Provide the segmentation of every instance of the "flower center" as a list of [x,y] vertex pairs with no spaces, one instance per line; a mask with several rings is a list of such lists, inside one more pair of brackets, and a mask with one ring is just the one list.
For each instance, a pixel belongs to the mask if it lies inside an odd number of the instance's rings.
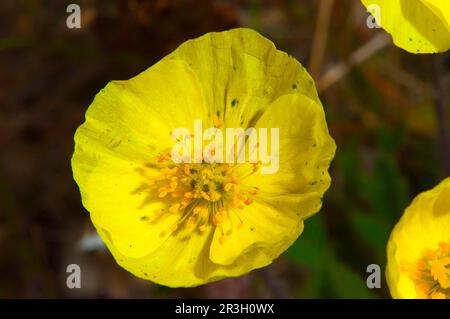
[[[226,220],[228,211],[234,209],[235,211],[242,210],[246,206],[251,205],[259,189],[255,187],[246,187],[241,184],[243,178],[258,171],[260,166],[259,164],[246,163],[240,164],[216,163],[185,163],[175,164],[171,159],[170,153],[161,153],[156,158],[159,174],[149,178],[147,185],[151,187],[151,191],[164,203],[165,207],[154,212],[156,217],[164,213],[181,214],[182,216],[177,223],[172,226],[172,231],[178,230],[180,226],[195,227],[201,232],[205,231],[208,225],[218,226]],[[238,214],[240,222],[236,227],[240,228],[244,225]],[[147,216],[142,220],[148,220]]]
[[422,252],[422,256],[419,260],[412,264],[404,263],[405,270],[410,278],[414,281],[419,297],[423,298],[444,299],[450,299],[450,240],[447,242],[443,242],[439,243],[439,248],[435,250],[431,250],[427,249]]

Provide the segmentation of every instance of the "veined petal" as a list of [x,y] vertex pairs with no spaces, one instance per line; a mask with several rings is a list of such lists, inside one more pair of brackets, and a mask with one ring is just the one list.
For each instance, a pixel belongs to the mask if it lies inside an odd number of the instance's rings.
[[410,206],[406,209],[404,214],[392,233],[392,240],[402,245],[402,249],[397,252],[397,258],[402,259],[412,259],[420,257],[422,251],[427,248],[438,246],[439,242],[450,239],[450,203],[447,196],[450,194],[450,179],[449,178],[433,189],[422,193],[414,199]]
[[80,188],[84,205],[89,211],[94,222],[109,231],[114,231],[115,243],[122,252],[134,257],[144,255],[155,249],[168,235],[167,229],[181,216],[172,214],[158,218],[151,226],[140,218],[152,218],[156,210],[161,209],[157,195],[145,191],[145,184],[149,183],[148,176],[156,175],[157,171],[154,166],[154,158],[159,151],[169,149],[174,143],[170,136],[171,130],[178,127],[186,127],[191,129],[195,118],[203,116],[204,106],[200,88],[195,77],[185,62],[168,60],[159,63],[129,81],[118,81],[112,82],[98,94],[86,113],[86,121],[77,131],[75,138],[76,145],[72,161],[74,177]]
[[419,0],[415,1],[405,0],[362,0],[363,4],[367,7],[375,5],[380,9],[380,13],[373,16],[380,21],[376,22],[385,30],[392,35],[394,43],[398,46],[412,53],[434,53],[447,51],[450,47],[450,31],[448,27],[448,9],[448,2],[443,5],[446,0]]
[[[214,230],[211,226],[205,232],[193,232],[183,229],[174,236],[167,239],[159,249],[141,258],[131,258],[121,253],[115,246],[109,233],[97,226],[98,233],[109,249],[118,264],[138,277],[171,287],[191,287],[219,280],[225,277],[235,277],[240,276],[252,270],[266,266],[283,251],[291,245],[293,241],[283,241],[276,244],[272,247],[256,247],[242,254],[230,265],[215,264],[210,258],[210,247]],[[298,234],[303,231],[303,223],[299,224]]]
[[217,227],[212,242],[210,250],[210,258],[214,263],[224,265],[229,265],[235,262],[237,258],[247,252],[257,248],[266,248],[270,254],[267,254],[267,264],[279,256],[281,252],[277,250],[282,242],[293,242],[300,234],[303,228],[303,223],[293,211],[285,210],[286,207],[279,207],[275,208],[263,202],[255,202],[241,210],[234,209],[229,211],[229,218]]
[[[226,265],[233,263],[239,255],[257,247],[275,247],[277,242],[294,240],[301,234],[297,231],[302,228],[303,219],[318,211],[321,206],[321,199],[330,183],[328,168],[335,151],[335,145],[328,133],[322,107],[309,98],[300,94],[289,94],[279,98],[268,107],[256,124],[256,128],[279,128],[279,170],[271,174],[264,174],[256,173],[242,180],[243,186],[258,188],[258,201],[243,209],[230,211],[228,220],[219,226],[215,232],[211,248],[210,256],[213,262]],[[268,150],[271,150],[271,142],[268,142]],[[272,255],[276,256],[280,253],[274,251]],[[235,226],[242,223],[242,227]]]
[[[318,211],[321,205],[321,198],[330,185],[330,177],[328,173],[328,168],[336,150],[336,146],[328,131],[322,106],[305,96],[299,94],[295,95],[291,94],[280,97],[274,102],[262,116],[257,123],[256,128],[279,128],[279,170],[273,174],[254,174],[243,180],[243,184],[250,187],[255,186],[259,188],[261,197],[268,202],[278,206],[282,201],[296,206],[303,219]],[[268,149],[270,154],[271,145],[269,137]],[[306,205],[296,205],[302,202]]]
[[[386,278],[393,298],[418,298],[421,285],[428,284],[432,287],[436,287],[432,280],[432,276],[427,268],[421,269],[418,263],[425,257],[428,258],[427,252],[434,251],[439,248],[442,243],[450,243],[450,177],[431,190],[425,192],[418,195],[407,209],[395,227],[390,236],[387,248],[388,263],[386,270]],[[424,265],[430,265],[432,261],[426,261]],[[428,278],[428,282],[422,278]]]
[[450,33],[450,2],[446,0],[420,0],[425,3],[432,12],[443,21]]
[[166,58],[185,60],[196,74],[200,82],[211,114],[219,114],[225,127],[252,127],[267,107],[279,96],[290,93],[302,93],[318,103],[320,103],[311,77],[297,60],[278,50],[271,41],[251,29],[240,28],[222,32],[212,32],[196,39],[190,40],[185,42]]
[[172,287],[187,287],[199,285],[206,281],[204,277],[200,275],[204,263],[208,263],[209,259],[205,255],[209,245],[209,240],[212,230],[211,226],[206,232],[192,232],[183,229],[173,235],[161,245],[158,249],[147,255],[140,258],[130,258],[119,251],[116,246],[114,240],[107,231],[97,228],[100,235],[106,244],[119,265],[125,268],[136,276]]
[[99,153],[103,152],[129,160],[145,163],[161,149],[170,149],[174,144],[170,134],[174,128],[186,128],[193,131],[194,120],[206,117],[206,109],[200,86],[196,77],[184,61],[163,60],[130,80],[124,81],[112,81],[96,96],[86,113],[86,122],[76,131],[75,142],[84,148],[79,152]]

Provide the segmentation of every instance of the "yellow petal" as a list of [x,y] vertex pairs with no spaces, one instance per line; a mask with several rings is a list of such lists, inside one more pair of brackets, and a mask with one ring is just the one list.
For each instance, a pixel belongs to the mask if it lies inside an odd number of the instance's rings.
[[428,7],[436,16],[440,18],[447,27],[450,33],[450,2],[447,0],[421,0],[422,2],[428,6]]
[[85,206],[91,213],[91,218],[94,223],[112,231],[118,248],[125,254],[131,257],[138,257],[158,248],[161,243],[170,235],[170,228],[181,216],[167,213],[160,214],[159,210],[164,208],[163,202],[149,201],[149,192],[137,190],[145,179],[135,170],[136,166],[122,160],[111,157],[102,161],[102,165],[96,165],[95,168],[84,164],[75,164],[81,169],[95,169],[92,173],[84,175],[81,173],[78,180],[82,193],[83,202]]
[[[224,119],[223,127],[253,127],[256,119],[275,99],[284,94],[300,92],[319,103],[313,80],[297,60],[278,50],[271,41],[251,29],[240,28],[222,32],[212,32],[193,40],[188,40],[167,57],[186,61],[190,66],[197,76],[202,86],[206,101],[212,115],[218,114],[220,119]],[[211,127],[213,122],[211,117]]]
[[[269,249],[265,247],[255,248],[240,256],[231,265],[221,265],[213,263],[209,258],[211,241],[214,229],[210,226],[205,231],[193,232],[182,230],[174,236],[169,237],[158,249],[148,255],[141,258],[130,258],[119,251],[115,246],[109,233],[97,226],[97,230],[118,264],[136,276],[145,279],[170,287],[191,287],[219,280],[225,277],[235,277],[240,276],[254,269],[266,266],[274,258],[273,251],[285,251],[293,242],[281,242],[279,247],[274,247]],[[297,231],[302,232],[303,223]]]
[[373,16],[378,19],[377,23],[385,30],[392,35],[394,43],[401,48],[413,53],[434,53],[447,51],[450,47],[450,30],[448,27],[448,2],[444,3],[447,0],[418,0],[414,1],[408,0],[361,0],[366,7],[377,5],[380,13]]
[[125,253],[131,256],[141,256],[155,249],[168,236],[166,231],[179,216],[174,215],[158,219],[163,221],[160,226],[157,222],[150,228],[140,217],[152,215],[154,210],[161,208],[159,203],[152,203],[152,195],[145,186],[150,181],[142,172],[144,168],[148,175],[156,174],[155,168],[144,166],[153,162],[158,151],[168,149],[175,143],[170,137],[170,132],[175,128],[192,126],[195,118],[203,115],[204,106],[200,88],[188,65],[181,61],[166,60],[155,65],[131,80],[112,82],[98,94],[86,113],[86,121],[77,131],[75,138],[75,150],[72,160],[74,177],[80,187],[83,203],[95,222],[110,231],[115,230],[114,237],[124,240],[116,245]]
[[[329,135],[322,106],[307,97],[300,94],[289,94],[279,98],[270,106],[257,122],[256,128],[279,128],[279,169],[277,173],[265,175],[258,173],[242,180],[243,186],[259,188],[257,199],[262,200],[266,203],[256,202],[251,204],[241,211],[230,212],[230,218],[217,229],[212,243],[210,257],[215,263],[227,265],[233,263],[239,255],[257,247],[266,247],[269,251],[274,247],[280,248],[279,242],[293,242],[299,235],[303,219],[318,211],[321,206],[321,198],[330,184],[328,168],[335,151],[335,143]],[[268,262],[274,256],[278,256],[281,252],[272,249],[273,254],[268,256]],[[239,229],[235,226],[242,221],[244,226]]]
[[303,228],[303,222],[294,211],[281,210],[282,207],[273,207],[260,202],[255,202],[241,210],[232,210],[228,213],[229,217],[226,221],[220,224],[216,229],[210,251],[210,258],[214,263],[222,265],[230,265],[235,262],[238,257],[258,248],[264,248],[270,253],[266,255],[268,263],[279,256],[283,251],[279,251],[280,247],[285,247],[284,243],[291,243],[297,239]]
[[194,120],[206,116],[206,109],[199,84],[195,76],[184,61],[163,60],[130,80],[110,82],[103,90],[99,92],[86,112],[86,122],[77,130],[75,141],[79,147],[81,152],[100,153],[101,152],[125,159],[146,162],[162,149],[170,149],[174,144],[170,134],[174,128],[185,127],[193,131]]
[[320,209],[322,196],[329,186],[331,180],[327,170],[336,150],[336,146],[328,131],[322,106],[305,96],[299,94],[295,95],[291,94],[280,97],[275,101],[261,117],[257,123],[256,127],[279,128],[279,170],[274,174],[265,174],[257,173],[243,180],[243,184],[250,187],[255,186],[260,189],[260,195],[267,201],[276,205],[281,205],[286,202],[296,206],[302,217],[306,218]]
[[406,272],[401,268],[404,262],[414,262],[420,259],[424,251],[437,249],[440,242],[447,242],[450,238],[450,203],[449,199],[450,191],[450,177],[431,190],[424,192],[417,196],[406,210],[392,232],[388,243],[387,252],[388,260],[386,276],[390,291],[393,298],[416,298],[417,294],[414,282],[410,278]]
[[174,287],[186,287],[199,285],[208,281],[202,275],[203,263],[210,262],[206,255],[208,248],[208,239],[211,234],[211,227],[202,232],[193,232],[182,229],[171,236],[156,250],[147,255],[140,258],[132,258],[121,253],[117,248],[113,239],[107,231],[97,227],[99,234],[108,247],[118,264],[136,276],[145,279],[167,286]]

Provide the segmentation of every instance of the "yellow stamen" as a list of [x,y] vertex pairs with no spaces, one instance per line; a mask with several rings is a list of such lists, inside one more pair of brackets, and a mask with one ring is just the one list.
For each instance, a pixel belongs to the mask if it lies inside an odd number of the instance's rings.
[[[251,205],[255,199],[252,197],[257,195],[258,189],[255,187],[242,190],[240,176],[245,179],[245,175],[241,176],[234,170],[234,166],[226,163],[190,163],[176,164],[165,161],[170,153],[167,153],[158,155],[158,159],[164,162],[160,168],[158,174],[150,179],[149,187],[153,188],[159,198],[165,198],[166,205],[165,209],[170,213],[182,213],[182,220],[187,222],[177,224],[180,225],[191,226],[199,222],[198,230],[203,231],[210,225],[218,226],[227,220],[227,210],[232,208],[239,209],[243,209],[247,205]],[[241,228],[243,223],[238,223],[235,227]]]
[[175,177],[173,177],[170,183],[170,187],[171,191],[175,190],[178,185],[177,178]]
[[196,215],[198,215],[201,210],[201,206],[196,206],[193,210],[193,214]]
[[209,201],[211,201],[211,199],[207,193],[203,191],[201,191],[201,194],[203,198]]
[[220,128],[222,125],[221,121],[220,120],[217,115],[213,115],[212,119],[213,121],[213,123],[216,128]]
[[171,207],[170,205],[169,212],[173,213],[177,213],[179,210],[181,205],[180,203],[177,203],[173,204]]
[[187,224],[190,228],[191,227],[195,224],[195,219],[192,215],[191,217],[189,217]]
[[164,191],[160,191],[158,196],[159,198],[163,198],[169,193],[167,191],[163,190]]
[[448,243],[443,242],[439,243],[439,248],[435,250],[423,250],[421,259],[413,262],[402,261],[401,270],[406,273],[409,278],[415,283],[417,293],[419,298],[440,298],[450,298],[450,239]]

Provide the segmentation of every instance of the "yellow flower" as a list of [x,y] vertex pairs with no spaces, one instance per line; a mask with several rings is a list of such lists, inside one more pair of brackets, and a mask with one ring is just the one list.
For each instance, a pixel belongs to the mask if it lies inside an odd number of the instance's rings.
[[392,35],[394,43],[399,47],[413,53],[434,53],[447,51],[450,47],[450,0],[362,0],[363,3],[374,17],[379,25]]
[[450,298],[450,178],[447,178],[436,187],[417,196],[408,208],[394,229],[389,240],[387,249],[388,259],[386,274],[388,283],[392,297],[397,298]]
[[[306,71],[295,59],[276,49],[273,43],[256,32],[248,29],[235,29],[218,33],[209,33],[199,38],[185,42],[180,47],[144,72],[127,81],[112,81],[97,95],[87,111],[85,123],[80,126],[75,135],[75,150],[72,160],[74,177],[80,188],[83,204],[89,212],[93,223],[119,265],[139,277],[172,287],[199,285],[226,277],[238,276],[269,264],[291,245],[302,232],[304,220],[320,209],[322,196],[331,183],[327,169],[335,153],[335,144],[328,132],[323,109],[311,78]],[[195,131],[195,122],[200,120],[204,129],[211,127],[223,132],[228,128],[279,128],[279,168],[275,174],[262,174],[265,164],[260,161],[195,163],[178,162],[173,159],[174,142],[174,131],[182,127],[191,133]],[[180,142],[190,146],[199,134],[185,135]],[[256,149],[264,146],[256,143]]]

